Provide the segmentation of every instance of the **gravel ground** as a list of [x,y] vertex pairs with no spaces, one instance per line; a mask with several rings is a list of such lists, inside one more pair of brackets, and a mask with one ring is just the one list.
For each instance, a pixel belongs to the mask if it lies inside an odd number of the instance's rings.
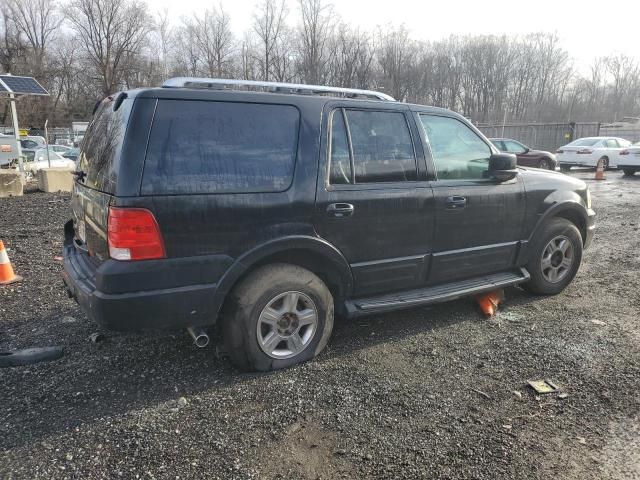
[[[561,295],[548,298],[530,297],[517,288],[506,290],[507,300],[498,317],[484,321],[471,299],[351,321],[338,321],[327,351],[313,362],[273,374],[240,374],[212,348],[197,350],[185,332],[160,333],[151,336],[105,333],[104,341],[92,343],[88,336],[99,331],[65,295],[60,278],[61,227],[69,215],[69,195],[29,192],[23,198],[0,199],[0,237],[6,241],[15,270],[26,278],[23,283],[0,288],[0,350],[62,344],[66,353],[60,361],[0,370],[0,478],[146,478],[255,478],[276,479],[391,478],[496,479],[501,478],[640,479],[640,175],[630,179],[610,171],[606,182],[590,182],[598,218],[597,236],[574,283]],[[525,381],[546,378],[560,385],[562,394],[536,396]],[[590,179],[593,173],[572,173]]]

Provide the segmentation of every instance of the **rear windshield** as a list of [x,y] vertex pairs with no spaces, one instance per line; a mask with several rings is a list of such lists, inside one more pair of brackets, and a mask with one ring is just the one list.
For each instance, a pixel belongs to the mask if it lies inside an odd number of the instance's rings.
[[579,139],[574,141],[567,145],[568,146],[592,146],[599,142],[601,140],[599,139],[586,138],[584,139]]
[[180,194],[248,192],[274,192],[287,190],[292,180],[298,141],[299,113],[295,107],[284,105],[197,101],[159,100],[151,131],[145,164],[142,185],[142,194]]
[[87,174],[83,185],[111,194],[115,193],[121,148],[127,124],[133,103],[133,99],[125,99],[114,113],[113,109],[114,101],[106,99],[101,103],[96,112],[84,138],[79,159],[79,169]]

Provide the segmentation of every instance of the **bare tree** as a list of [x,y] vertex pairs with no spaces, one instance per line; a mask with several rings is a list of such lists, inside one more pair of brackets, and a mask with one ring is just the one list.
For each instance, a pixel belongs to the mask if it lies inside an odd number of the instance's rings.
[[54,37],[60,26],[63,20],[57,9],[53,0],[7,0],[7,5],[16,28],[20,35],[24,36],[31,51],[33,62],[31,72],[37,76],[45,69],[44,63],[48,45]]
[[327,74],[326,67],[329,60],[329,40],[333,34],[335,23],[335,17],[332,5],[324,3],[323,0],[300,0],[300,6],[302,21],[299,30],[300,55],[298,68],[301,79],[304,83],[319,84],[324,83]]
[[193,28],[195,40],[200,56],[204,62],[208,77],[223,77],[228,76],[231,72],[231,65],[234,46],[234,38],[231,28],[229,15],[221,7],[214,7],[210,10],[205,10],[203,15],[195,15],[193,18]]
[[261,71],[261,77],[266,81],[268,81],[274,69],[274,58],[276,49],[285,29],[285,21],[288,14],[284,0],[263,0],[254,16],[253,29],[260,41],[260,56],[258,59]]
[[151,28],[151,21],[147,11],[147,4],[137,0],[71,0],[66,9],[67,18],[74,29],[100,81],[102,94],[106,96],[117,90],[122,80],[123,70],[129,60],[139,52]]

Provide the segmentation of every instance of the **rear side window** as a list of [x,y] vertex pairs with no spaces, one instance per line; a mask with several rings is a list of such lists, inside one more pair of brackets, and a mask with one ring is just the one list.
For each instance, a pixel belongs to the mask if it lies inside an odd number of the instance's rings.
[[400,112],[389,112],[354,110],[346,110],[346,114],[352,141],[354,170],[355,170],[355,183],[386,182],[413,181],[417,179],[416,163],[412,140],[408,125],[404,114]]
[[253,192],[275,192],[287,190],[292,180],[298,143],[299,113],[294,106],[204,101],[159,100],[151,131],[145,164],[142,185],[142,194],[179,194]]
[[111,194],[115,193],[122,144],[133,103],[133,99],[125,99],[116,111],[112,111],[114,103],[111,99],[106,99],[99,106],[84,138],[79,161],[79,169],[87,174],[83,185]]

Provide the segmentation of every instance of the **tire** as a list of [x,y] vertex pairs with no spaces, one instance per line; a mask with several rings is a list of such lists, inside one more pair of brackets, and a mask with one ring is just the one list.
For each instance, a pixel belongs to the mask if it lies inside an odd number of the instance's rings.
[[571,166],[567,165],[560,165],[560,168],[562,172],[569,172],[571,170]]
[[[223,311],[223,335],[225,346],[233,363],[243,371],[267,371],[285,368],[311,359],[320,353],[326,346],[333,327],[334,317],[334,302],[331,293],[319,277],[304,268],[288,264],[271,264],[257,269],[235,287],[229,295]],[[306,312],[307,321],[313,322],[311,310],[315,311],[315,325],[303,323],[301,312]]]
[[[542,226],[532,243],[530,257],[526,267],[531,276],[531,280],[522,285],[526,290],[537,295],[555,295],[561,292],[574,278],[580,266],[583,252],[583,243],[581,235],[577,227],[568,220],[561,218],[554,218]],[[561,265],[565,259],[570,259],[570,263],[565,266]],[[560,250],[565,249],[561,256],[556,252]],[[552,269],[557,274],[555,281]],[[568,244],[563,243],[566,240]]]
[[624,168],[623,171],[624,176],[632,176],[635,174],[636,170],[632,169]]
[[603,163],[603,170],[605,171],[609,170],[609,161],[608,157],[603,156],[596,162],[596,166],[595,168],[597,169],[599,162],[602,161]]
[[550,160],[544,158],[540,160],[538,164],[538,168],[547,170],[551,170],[551,164]]

